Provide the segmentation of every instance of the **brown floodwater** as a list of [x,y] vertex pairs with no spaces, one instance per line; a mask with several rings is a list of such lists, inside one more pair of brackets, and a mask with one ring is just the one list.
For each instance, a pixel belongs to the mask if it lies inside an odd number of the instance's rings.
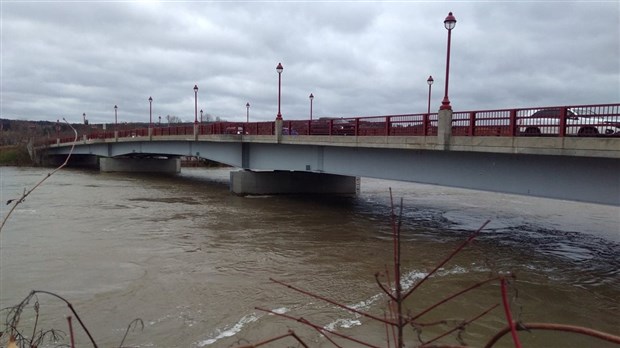
[[[620,335],[620,209],[615,207],[362,178],[360,196],[335,198],[276,196],[238,197],[228,192],[229,169],[184,168],[180,176],[112,174],[68,169],[54,175],[19,206],[0,234],[0,308],[17,305],[33,289],[52,291],[71,301],[100,347],[118,347],[131,320],[141,317],[145,329],[131,331],[124,343],[129,347],[228,347],[250,342],[257,342],[295,330],[311,347],[331,347],[327,339],[302,324],[254,309],[260,307],[305,320],[379,346],[385,346],[385,328],[376,322],[273,283],[271,277],[368,313],[383,316],[387,299],[375,282],[374,274],[391,266],[393,245],[390,221],[390,187],[398,206],[403,198],[402,239],[402,284],[409,289],[485,221],[492,220],[479,237],[424,284],[405,303],[413,314],[446,296],[495,274],[513,272],[517,277],[508,287],[514,318],[526,322],[552,322],[584,326]],[[473,317],[501,301],[499,284],[494,282],[440,307],[419,321],[447,320],[450,325]],[[16,197],[47,174],[50,169],[0,167],[0,201]],[[519,333],[526,347],[615,347],[603,342],[579,336],[535,331]],[[469,326],[459,335],[465,343],[480,347],[507,322],[500,307]],[[39,329],[56,328],[67,332],[67,306],[50,296],[40,295]],[[449,326],[424,327],[419,337],[429,340]],[[27,308],[19,326],[29,328],[35,322],[32,307]],[[407,329],[408,347],[419,343],[417,333]],[[79,346],[89,346],[82,331],[76,328]],[[505,336],[495,347],[511,347],[510,336]],[[282,340],[269,347],[296,345],[292,340]],[[455,334],[440,342],[459,344]],[[339,341],[343,347],[359,347],[353,342]],[[2,218],[10,206],[2,205]]]

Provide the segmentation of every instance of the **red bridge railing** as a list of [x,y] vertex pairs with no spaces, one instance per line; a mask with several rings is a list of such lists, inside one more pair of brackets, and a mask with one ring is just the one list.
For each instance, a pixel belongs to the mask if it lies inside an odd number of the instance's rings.
[[[597,105],[582,105],[493,110],[452,112],[452,136],[549,136],[554,137],[577,136],[600,137],[620,137],[620,104],[601,104]],[[335,118],[323,118],[312,120],[283,120],[283,135],[309,136],[437,136],[438,113],[433,113]],[[275,122],[216,122],[196,125],[198,135],[275,135]],[[194,124],[182,124],[173,126],[156,126],[151,130],[152,137],[180,135],[194,136]],[[149,137],[148,128],[118,130],[118,138]],[[91,131],[86,134],[81,134],[79,139],[108,139],[116,137],[113,131]],[[72,142],[74,137],[58,136],[60,143]],[[51,144],[56,143],[56,139],[50,139]]]

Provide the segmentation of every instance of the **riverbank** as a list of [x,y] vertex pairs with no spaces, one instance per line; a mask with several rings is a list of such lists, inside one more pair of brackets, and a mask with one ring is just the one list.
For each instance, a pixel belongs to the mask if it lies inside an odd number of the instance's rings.
[[25,146],[13,145],[8,146],[0,146],[0,166],[34,166],[34,163],[31,159]]

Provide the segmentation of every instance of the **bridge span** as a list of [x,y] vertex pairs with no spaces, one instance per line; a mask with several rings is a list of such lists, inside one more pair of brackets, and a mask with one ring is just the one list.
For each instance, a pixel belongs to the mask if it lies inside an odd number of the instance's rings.
[[[620,205],[620,127],[617,134],[571,133],[577,125],[567,123],[567,113],[575,107],[562,107],[564,120],[553,125],[553,121],[538,125],[544,132],[526,133],[522,125],[533,120],[521,115],[523,110],[492,111],[493,117],[477,117],[487,112],[467,113],[467,120],[448,110],[442,110],[438,114],[402,115],[363,118],[302,121],[281,121],[257,123],[220,123],[175,127],[158,127],[101,133],[83,134],[77,142],[63,138],[52,139],[45,148],[49,158],[66,156],[74,144],[73,155],[100,157],[103,170],[155,170],[166,166],[173,171],[179,170],[178,157],[187,156],[207,159],[244,169],[231,175],[231,191],[238,193],[328,192],[350,193],[357,177],[368,177],[424,183],[473,189],[616,205]],[[613,104],[614,116],[620,121],[617,104]],[[555,129],[555,134],[544,134],[545,127]],[[321,130],[322,134],[313,133],[312,128]],[[601,122],[591,125],[609,127]]]

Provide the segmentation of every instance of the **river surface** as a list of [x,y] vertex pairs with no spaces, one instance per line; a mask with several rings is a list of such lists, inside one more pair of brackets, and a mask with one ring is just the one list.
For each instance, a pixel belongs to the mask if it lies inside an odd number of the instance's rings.
[[[264,340],[295,330],[310,347],[330,347],[328,340],[300,323],[255,309],[259,307],[295,317],[380,346],[386,346],[384,326],[269,281],[271,277],[360,310],[383,316],[387,301],[375,282],[374,273],[392,267],[392,231],[390,223],[390,187],[397,206],[403,198],[402,227],[402,284],[408,289],[489,218],[490,222],[477,239],[424,284],[405,303],[413,314],[446,296],[497,273],[515,272],[516,278],[509,286],[514,318],[526,322],[552,322],[585,326],[620,335],[620,209],[615,207],[362,178],[360,195],[353,198],[328,198],[277,196],[237,197],[228,192],[229,169],[184,168],[179,176],[128,175],[66,169],[52,176],[17,208],[0,234],[0,308],[18,304],[33,289],[52,291],[71,301],[100,347],[118,347],[129,323],[135,318],[143,319],[144,330],[131,330],[124,344],[135,347],[227,347]],[[428,322],[444,319],[450,324],[473,317],[501,301],[499,285],[496,281],[440,307],[419,321]],[[3,203],[35,185],[50,169],[0,167],[1,217],[6,215],[10,206]],[[614,347],[618,346],[579,336],[536,331],[519,333],[527,347]],[[481,346],[507,322],[501,307],[468,326],[460,335],[466,344]],[[39,329],[57,328],[67,332],[67,305],[41,293]],[[420,336],[426,340],[445,330],[447,326],[424,328]],[[32,307],[28,307],[19,325],[24,328],[34,323]],[[274,343],[268,347],[297,346],[289,339]],[[79,346],[89,346],[81,330],[76,329]],[[495,347],[512,347],[508,334]],[[407,330],[410,346],[417,342],[417,335]],[[459,344],[454,334],[441,342]],[[351,342],[339,341],[345,347],[359,347]]]

